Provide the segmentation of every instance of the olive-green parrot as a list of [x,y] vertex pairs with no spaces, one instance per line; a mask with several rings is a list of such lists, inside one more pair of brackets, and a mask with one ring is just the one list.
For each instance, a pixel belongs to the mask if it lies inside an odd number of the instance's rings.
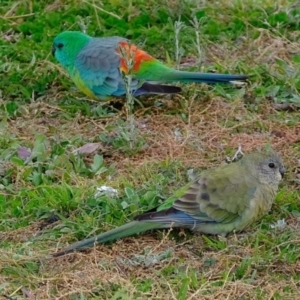
[[104,243],[149,230],[153,229],[177,227],[190,229],[195,232],[217,235],[225,235],[230,232],[235,231],[239,232],[243,230],[270,210],[276,195],[279,183],[283,177],[285,170],[281,159],[277,153],[272,150],[266,150],[250,153],[237,162],[224,165],[214,169],[207,170],[202,172],[196,181],[188,185],[183,195],[175,200],[168,201],[160,206],[135,217],[134,221],[128,223],[120,227],[73,244],[61,251],[53,254],[53,256],[59,256],[77,250],[82,250],[92,246],[96,243]]

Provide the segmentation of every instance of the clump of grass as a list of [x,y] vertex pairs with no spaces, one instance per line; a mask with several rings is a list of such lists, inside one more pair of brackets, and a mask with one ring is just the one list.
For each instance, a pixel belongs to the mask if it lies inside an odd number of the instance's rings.
[[181,46],[180,48],[180,34],[183,29],[187,27],[186,26],[185,23],[180,20],[180,16],[178,20],[174,22],[174,29],[175,47],[175,52],[176,68],[179,69],[181,60],[181,58],[184,54],[184,50]]
[[127,120],[129,121],[129,125],[132,129],[134,126],[134,121],[133,108],[135,100],[133,94],[132,88],[133,74],[133,69],[135,64],[136,48],[132,46],[129,42],[128,49],[124,47],[120,46],[119,48],[121,56],[121,58],[125,61],[126,69],[127,67],[127,72],[123,74],[124,81],[126,90],[126,108]]
[[190,21],[190,22],[195,32],[195,36],[194,47],[195,47],[197,51],[198,59],[197,63],[199,68],[201,67],[202,57],[202,49],[200,39],[201,29],[201,19],[200,22],[196,16]]

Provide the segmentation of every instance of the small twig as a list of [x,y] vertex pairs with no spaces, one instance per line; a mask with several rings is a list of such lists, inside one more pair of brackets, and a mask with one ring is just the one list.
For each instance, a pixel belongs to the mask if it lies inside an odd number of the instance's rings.
[[7,19],[16,19],[20,18],[29,17],[35,15],[35,13],[31,13],[27,14],[20,15],[10,16],[6,16],[0,18]]
[[170,227],[168,230],[167,234],[163,236],[163,237],[159,244],[156,246],[150,251],[149,251],[148,255],[149,255],[155,251],[164,244],[166,240],[170,234],[173,230],[173,227]]
[[90,1],[84,0],[82,1],[90,5],[96,9],[97,9],[102,12],[114,17],[120,20],[121,18],[121,17],[117,15],[102,8],[98,6],[93,3],[88,2]]
[[273,108],[277,111],[295,111],[297,110],[297,106],[295,104],[289,103],[282,103],[278,104],[274,103],[273,105],[272,103]]
[[202,57],[202,53],[200,39],[200,24],[196,16],[189,22],[193,25],[194,31],[195,29],[196,42],[194,42],[198,55],[198,61],[199,68],[201,65]]
[[5,19],[6,18],[10,18],[8,16],[13,13],[15,9],[21,2],[15,2],[12,6],[5,14],[3,18]]
[[242,147],[240,144],[238,147],[238,150],[237,150],[232,158],[227,157],[226,160],[229,162],[231,162],[239,160],[244,154],[242,151]]

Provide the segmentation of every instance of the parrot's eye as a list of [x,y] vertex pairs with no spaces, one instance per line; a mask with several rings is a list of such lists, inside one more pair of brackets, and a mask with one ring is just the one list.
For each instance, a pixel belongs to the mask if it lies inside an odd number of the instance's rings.
[[271,168],[275,168],[275,164],[273,163],[269,163],[268,167],[269,166]]
[[65,46],[61,43],[59,43],[57,46],[57,48],[61,49]]

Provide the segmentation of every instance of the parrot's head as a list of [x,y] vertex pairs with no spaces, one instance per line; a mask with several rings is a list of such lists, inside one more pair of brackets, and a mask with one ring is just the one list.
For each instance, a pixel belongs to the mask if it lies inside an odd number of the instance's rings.
[[263,184],[267,184],[273,186],[277,188],[278,184],[282,179],[286,170],[283,163],[281,158],[273,149],[266,150],[252,153],[242,159],[241,162],[244,160],[243,164],[244,162],[247,166],[247,169],[252,178],[256,178],[259,182]]
[[62,65],[67,68],[74,65],[74,62],[76,57],[80,51],[92,38],[82,32],[76,31],[64,31],[55,37],[52,47],[52,53],[58,61]]

